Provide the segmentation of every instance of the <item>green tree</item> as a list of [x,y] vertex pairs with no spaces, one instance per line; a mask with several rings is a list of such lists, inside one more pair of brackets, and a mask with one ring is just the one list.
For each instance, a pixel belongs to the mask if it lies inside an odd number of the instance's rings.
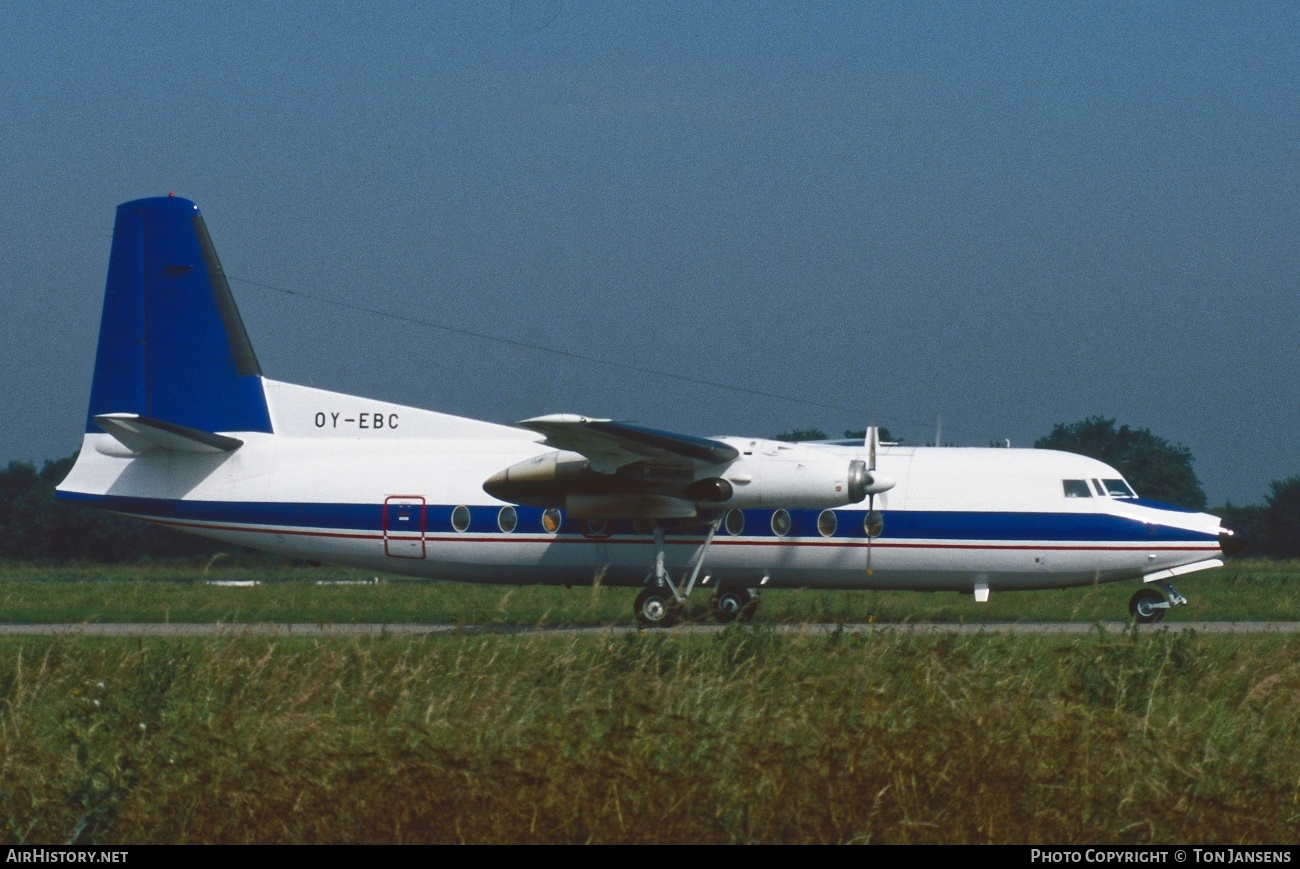
[[[827,440],[831,437],[823,430],[816,428],[809,429],[795,429],[775,435],[773,439],[782,441],[791,442]],[[843,437],[847,439],[865,440],[866,430],[862,430],[845,430]],[[881,442],[896,442],[886,427],[879,427],[879,438]]]
[[828,435],[820,429],[813,428],[811,429],[797,429],[788,431],[775,435],[773,439],[782,441],[791,442],[822,440],[828,439]]
[[21,559],[85,560],[103,562],[114,562],[149,557],[171,557],[209,554],[223,548],[214,542],[131,519],[116,516],[84,505],[55,500],[55,488],[66,476],[75,461],[75,455],[55,461],[46,461],[40,471],[28,463],[10,462],[7,468],[0,469],[0,556]]
[[1104,462],[1119,470],[1141,496],[1174,505],[1199,510],[1205,509],[1206,499],[1203,489],[1192,468],[1193,458],[1189,449],[1180,444],[1172,444],[1144,429],[1133,429],[1126,425],[1116,427],[1115,420],[1098,415],[1072,424],[1057,424],[1049,435],[1036,441],[1035,448],[1056,449],[1088,456]]
[[1212,508],[1209,512],[1220,517],[1223,521],[1242,529],[1247,533],[1249,544],[1242,557],[1252,557],[1264,554],[1274,554],[1269,530],[1267,526],[1268,512],[1265,507],[1258,505],[1239,506],[1227,501],[1224,505]]
[[[883,443],[901,443],[901,441],[893,437],[888,428],[881,426],[879,429],[879,441]],[[844,438],[851,439],[865,440],[866,434],[866,429],[860,430],[844,430]]]
[[11,554],[12,547],[10,542],[13,534],[12,528],[15,515],[15,505],[32,488],[39,482],[39,474],[33,465],[23,462],[11,461],[6,468],[0,470],[0,554]]
[[1267,535],[1267,546],[1270,554],[1288,558],[1300,558],[1300,476],[1293,476],[1286,479],[1271,482],[1271,492],[1265,497],[1264,522]]

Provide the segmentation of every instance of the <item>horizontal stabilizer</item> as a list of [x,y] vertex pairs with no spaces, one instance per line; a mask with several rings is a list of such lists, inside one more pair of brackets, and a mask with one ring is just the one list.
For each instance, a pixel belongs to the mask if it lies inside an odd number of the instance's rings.
[[155,449],[200,453],[213,453],[230,452],[241,447],[244,441],[234,438],[128,413],[96,415],[93,422],[133,452],[140,453]]

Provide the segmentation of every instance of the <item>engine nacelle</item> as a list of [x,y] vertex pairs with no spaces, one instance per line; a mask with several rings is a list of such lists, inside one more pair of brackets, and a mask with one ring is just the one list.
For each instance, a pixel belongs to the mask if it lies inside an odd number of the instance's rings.
[[562,451],[544,453],[511,466],[489,478],[483,485],[484,490],[494,497],[507,502],[545,508],[564,504],[566,498],[572,495],[613,496],[637,494],[645,488],[623,478],[594,472],[586,458],[577,453]]
[[612,474],[595,472],[582,454],[565,451],[546,452],[505,468],[484,482],[484,490],[502,501],[540,507],[563,506],[573,515],[594,518],[684,518],[702,511],[732,508],[824,509],[855,504],[892,487],[895,482],[869,469],[863,459],[850,460],[807,445],[762,441],[744,442],[741,456],[728,464],[715,466],[714,475],[693,480],[689,469],[641,464],[629,465]]
[[[729,484],[732,491],[729,498],[701,502],[701,506],[752,508],[823,509],[862,502],[868,495],[892,488],[893,482],[868,470],[865,461],[826,457],[801,445],[781,446],[737,459],[716,481],[715,490],[720,493],[726,490],[721,484]],[[695,485],[715,482],[707,479]]]

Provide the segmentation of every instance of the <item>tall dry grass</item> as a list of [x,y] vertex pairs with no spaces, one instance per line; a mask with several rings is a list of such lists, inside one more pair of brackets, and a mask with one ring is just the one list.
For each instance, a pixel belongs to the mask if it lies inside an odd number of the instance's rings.
[[1131,842],[1288,842],[1300,822],[1300,641],[1274,637],[1240,639],[1164,633],[1052,638],[991,636],[791,635],[738,627],[715,636],[620,633],[597,636],[444,637],[424,640],[7,640],[0,643],[0,821],[10,842]]

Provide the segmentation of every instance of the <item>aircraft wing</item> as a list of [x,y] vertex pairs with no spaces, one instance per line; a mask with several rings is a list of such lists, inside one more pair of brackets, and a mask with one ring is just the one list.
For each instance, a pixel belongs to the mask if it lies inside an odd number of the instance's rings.
[[521,421],[518,425],[544,435],[549,446],[582,454],[597,473],[613,474],[620,468],[632,464],[646,462],[660,468],[671,468],[691,471],[734,460],[740,454],[735,448],[720,441],[669,432],[603,419],[591,419],[571,414],[554,414]]

